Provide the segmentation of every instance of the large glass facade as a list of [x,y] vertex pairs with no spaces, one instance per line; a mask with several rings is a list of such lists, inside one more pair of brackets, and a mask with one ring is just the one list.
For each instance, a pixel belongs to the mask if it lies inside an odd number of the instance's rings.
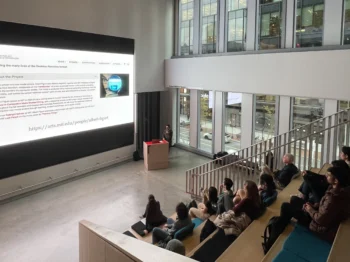
[[343,44],[350,44],[350,0],[344,0],[344,31]]
[[181,55],[186,55],[193,54],[193,22],[194,4],[194,0],[181,0],[180,3],[180,13],[179,11],[180,18],[179,16],[180,24],[180,51]]
[[297,0],[296,25],[296,44],[295,44],[297,48],[302,47],[307,47],[322,46],[323,37],[324,13],[324,0]]
[[202,91],[200,92],[199,93],[199,102],[200,100],[199,107],[199,124],[200,122],[199,131],[198,148],[206,152],[211,153],[213,152],[213,141],[214,137],[213,130],[213,111],[214,101],[213,92],[209,91]]
[[224,136],[223,141],[224,145],[223,147],[225,152],[231,153],[238,152],[241,148],[241,126],[242,94],[240,93],[232,93],[224,93],[224,107],[225,105],[224,112],[223,121],[224,129],[223,127],[224,132]]
[[245,49],[246,38],[247,18],[247,0],[227,0],[227,52],[244,51]]
[[[319,131],[324,127],[322,123],[310,126],[304,126],[319,119],[324,117],[324,99],[316,99],[296,97],[293,99],[292,120],[292,124],[291,129],[297,129],[293,135],[292,140],[302,139],[296,143],[291,143],[291,152],[295,154],[296,159],[296,163],[299,169],[303,170],[307,165],[305,155],[308,156],[311,152],[312,158],[312,162],[316,161],[317,158],[317,163],[312,165],[316,167],[320,166],[322,161],[321,156],[321,145],[323,142],[323,133]],[[305,138],[311,134],[317,134],[312,139],[312,146],[309,140]]]
[[178,143],[186,145],[190,145],[190,90],[185,88],[180,88],[179,91],[179,123],[178,128],[179,126],[178,135]]
[[259,11],[259,28],[258,43],[259,49],[276,49],[281,48],[282,38],[282,0],[260,0]]
[[254,139],[253,143],[258,143],[265,140],[272,138],[276,135],[276,96],[264,95],[255,95],[255,108],[254,135]]
[[201,33],[202,39],[201,44],[202,50],[202,54],[215,53],[216,53],[217,28],[217,21],[218,5],[218,1],[216,0],[202,0],[202,10],[201,15],[202,19],[201,22],[202,28]]

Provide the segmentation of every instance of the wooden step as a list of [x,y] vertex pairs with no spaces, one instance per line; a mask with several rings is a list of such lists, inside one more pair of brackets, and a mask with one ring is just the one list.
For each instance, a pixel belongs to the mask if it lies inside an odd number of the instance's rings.
[[346,262],[350,261],[350,251],[349,247],[350,239],[350,219],[348,219],[348,220],[342,223],[339,228],[331,250],[328,258],[327,262]]

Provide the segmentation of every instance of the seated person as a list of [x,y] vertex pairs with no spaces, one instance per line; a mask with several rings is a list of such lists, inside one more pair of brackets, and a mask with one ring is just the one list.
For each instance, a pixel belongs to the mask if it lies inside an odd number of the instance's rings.
[[288,153],[283,156],[283,162],[285,165],[282,169],[275,172],[274,173],[274,177],[275,181],[278,185],[279,186],[283,188],[287,186],[291,181],[299,172],[298,168],[293,164],[294,162],[294,157],[293,155]]
[[199,203],[197,208],[192,207],[189,211],[189,215],[194,218],[196,217],[201,219],[204,220],[208,219],[210,216],[216,214],[217,211],[218,193],[217,189],[214,187],[210,187],[204,194],[203,199],[203,203]]
[[166,223],[167,219],[163,214],[160,207],[160,202],[156,201],[154,195],[150,194],[148,198],[148,204],[147,204],[145,212],[142,217],[147,219],[146,220],[146,228],[144,231],[145,234],[148,234],[148,232],[152,231],[154,227],[157,227],[161,225]]
[[329,187],[322,198],[319,204],[311,204],[298,197],[294,196],[291,199],[290,203],[283,203],[281,209],[281,219],[287,224],[293,216],[299,223],[310,228],[310,230],[326,240],[333,241],[340,223],[349,217],[350,203],[350,188],[348,185],[348,178],[347,171],[339,167],[329,167],[326,177],[329,184]]
[[237,191],[237,192],[233,200],[234,204],[233,210],[236,216],[244,212],[245,213],[249,216],[251,220],[253,220],[260,216],[261,210],[261,206],[262,206],[258,188],[255,182],[248,180],[244,182],[244,188]]
[[183,203],[179,203],[176,208],[177,218],[177,219],[174,224],[170,225],[166,225],[166,229],[154,228],[152,234],[152,244],[156,244],[160,241],[164,242],[165,244],[169,242],[173,237],[177,231],[191,224],[192,223],[191,219],[188,214],[188,210],[185,204]]
[[276,186],[275,184],[272,176],[268,174],[262,174],[260,177],[260,181],[259,192],[262,202],[263,202],[274,195],[276,192]]
[[273,176],[273,172],[271,170],[269,166],[265,165],[264,165],[261,171],[260,175],[267,174]]
[[182,242],[176,239],[171,239],[167,244],[165,249],[181,255],[185,256],[185,247]]
[[349,167],[350,167],[350,147],[344,146],[344,148],[343,146],[340,154],[340,158],[346,162]]
[[217,215],[218,214],[220,214],[233,208],[233,203],[232,201],[234,196],[233,192],[231,188],[233,187],[233,181],[230,179],[225,177],[224,182],[220,187],[220,195],[218,201]]
[[[303,199],[307,202],[314,203],[319,203],[327,190],[329,186],[326,176],[317,174],[310,171],[304,171],[302,172],[303,180],[304,180],[302,184],[299,189],[300,194],[297,196]],[[349,181],[350,179],[350,169],[346,162],[343,160],[336,160],[331,163],[333,167],[339,167],[345,170],[348,170],[349,175]]]

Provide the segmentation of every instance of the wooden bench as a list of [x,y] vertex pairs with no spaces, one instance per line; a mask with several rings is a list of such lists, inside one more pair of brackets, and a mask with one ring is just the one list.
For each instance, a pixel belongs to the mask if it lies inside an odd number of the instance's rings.
[[346,262],[350,261],[350,253],[349,249],[350,237],[350,219],[348,219],[348,220],[342,223],[338,229],[338,231],[328,258],[327,262]]
[[294,230],[294,226],[291,224],[290,223],[281,235],[280,235],[274,244],[262,260],[262,262],[272,262],[275,257],[279,254],[283,247],[283,245],[285,241],[292,232]]
[[236,257],[237,261],[246,261],[253,262],[262,260],[264,256],[262,245],[262,236],[265,228],[268,222],[275,214],[268,210],[266,210],[264,214],[259,219],[252,222],[230,246],[217,260],[219,262],[233,261]]
[[218,232],[218,229],[215,230],[215,231],[204,240],[201,242],[194,248],[189,252],[188,253],[186,248],[186,256],[188,257],[192,257],[195,253],[196,252],[208,241]]
[[[264,254],[262,246],[263,239],[262,238],[263,233],[270,219],[274,216],[279,216],[281,206],[283,202],[289,202],[291,194],[295,194],[300,186],[302,182],[302,177],[300,176],[290,182],[290,184],[283,190],[279,193],[276,200],[271,206],[267,208],[265,214],[258,219],[252,222],[248,227],[232,244],[218,259],[219,262],[232,261],[232,257],[239,257],[241,261],[260,261],[264,258]],[[286,231],[287,236],[290,234]]]
[[[198,227],[194,229],[192,235],[187,236],[182,242],[184,244],[186,251],[186,256],[190,256],[187,254],[190,254],[195,248],[201,244],[200,241],[200,236],[202,229],[204,226],[206,221],[203,221]],[[216,215],[214,215],[209,218],[212,222],[213,221],[216,219]]]

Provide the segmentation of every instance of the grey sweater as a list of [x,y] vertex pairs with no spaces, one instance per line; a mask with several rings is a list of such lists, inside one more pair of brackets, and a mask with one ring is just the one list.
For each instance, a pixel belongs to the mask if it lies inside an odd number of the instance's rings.
[[176,232],[181,229],[191,224],[192,222],[190,217],[187,217],[187,218],[183,220],[179,220],[175,221],[175,223],[167,228],[166,231],[172,238]]

